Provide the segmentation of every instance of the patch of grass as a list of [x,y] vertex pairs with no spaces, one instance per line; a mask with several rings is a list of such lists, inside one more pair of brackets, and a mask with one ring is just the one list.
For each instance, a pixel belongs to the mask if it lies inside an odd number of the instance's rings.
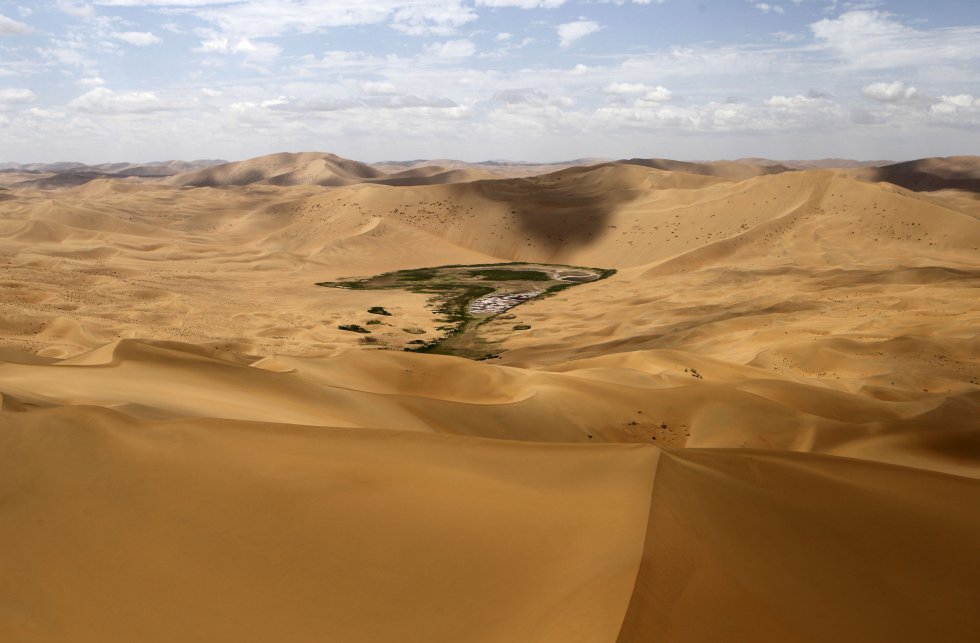
[[370,307],[367,312],[371,314],[379,315],[384,316],[391,316],[393,315],[383,307],[379,306]]
[[409,328],[402,328],[403,332],[410,334],[417,335],[426,334],[427,331],[423,329],[415,327],[411,327]]
[[513,330],[518,331],[528,330],[531,329],[531,326],[526,324],[518,324],[514,326],[513,325]]
[[380,324],[384,323],[377,319],[372,319],[365,322],[365,325],[382,325]]
[[370,334],[370,331],[356,324],[344,324],[338,326],[338,329],[346,331],[359,333],[366,334]]
[[420,269],[413,269],[398,271],[394,273],[400,281],[425,281],[433,279],[438,276],[439,273],[437,268],[424,268]]
[[527,270],[486,269],[468,271],[469,275],[495,281],[548,281],[553,278],[549,275],[541,271]]

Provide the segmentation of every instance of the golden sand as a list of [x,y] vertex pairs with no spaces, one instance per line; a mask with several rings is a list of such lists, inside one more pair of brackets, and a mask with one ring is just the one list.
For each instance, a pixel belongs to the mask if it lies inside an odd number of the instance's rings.
[[[980,201],[970,185],[980,173],[978,158],[936,159],[889,168],[786,171],[770,165],[633,162],[566,168],[543,176],[502,178],[469,167],[372,167],[328,155],[277,155],[155,181],[99,180],[59,191],[9,186],[0,202],[0,639],[14,642],[290,641],[408,642],[974,641],[980,628],[980,334]],[[423,293],[321,289],[315,282],[428,266],[514,261],[616,268],[615,276],[524,304],[480,328],[501,357],[487,361],[405,352],[408,340],[437,337],[439,322]],[[337,326],[371,321],[373,345]]]

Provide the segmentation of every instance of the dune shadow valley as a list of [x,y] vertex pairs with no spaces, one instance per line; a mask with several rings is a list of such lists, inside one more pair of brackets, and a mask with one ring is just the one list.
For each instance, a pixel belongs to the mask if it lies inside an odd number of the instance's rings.
[[428,161],[365,163],[322,152],[281,153],[244,160],[105,165],[5,165],[0,171],[0,641],[12,643],[225,643],[871,643],[980,641],[980,156],[939,157],[899,162],[584,160],[559,163]]

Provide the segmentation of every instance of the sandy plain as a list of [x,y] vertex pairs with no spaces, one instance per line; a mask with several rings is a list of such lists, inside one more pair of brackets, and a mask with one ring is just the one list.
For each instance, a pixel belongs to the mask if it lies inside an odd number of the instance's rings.
[[[0,199],[0,637],[12,641],[828,641],[975,641],[980,632],[980,357],[980,160],[969,156],[876,168],[792,169],[766,163],[601,162],[528,177],[526,168],[368,166],[329,154],[270,156],[159,179],[97,179],[53,190],[8,175]],[[440,323],[423,293],[324,289],[314,283],[403,269],[515,261],[615,268],[615,276],[521,305],[481,328],[499,358],[483,361],[405,352],[408,341],[438,336]],[[372,343],[337,326],[372,321]],[[366,311],[376,305],[393,314],[379,319]]]

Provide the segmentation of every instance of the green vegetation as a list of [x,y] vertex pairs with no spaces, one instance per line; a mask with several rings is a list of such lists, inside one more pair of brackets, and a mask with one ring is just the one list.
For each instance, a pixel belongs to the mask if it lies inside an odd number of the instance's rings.
[[548,281],[553,280],[552,276],[541,271],[521,270],[493,269],[469,270],[470,275],[476,277],[481,277],[484,279],[496,281]]
[[366,334],[372,332],[358,325],[354,324],[344,324],[337,327],[341,330],[359,333]]
[[382,325],[380,324],[384,323],[377,319],[372,319],[365,322],[365,325]]
[[[474,359],[491,359],[499,355],[487,350],[496,346],[478,336],[479,327],[492,318],[513,319],[513,315],[500,314],[528,300],[552,295],[564,289],[610,277],[615,270],[556,265],[513,262],[487,265],[451,265],[396,271],[365,278],[349,278],[334,282],[319,282],[318,286],[363,290],[399,289],[430,295],[429,305],[442,324],[437,329],[446,334],[428,341],[417,339],[408,341],[406,350],[458,355]],[[344,330],[366,334],[371,332],[353,323],[338,327]],[[375,315],[392,316],[383,306],[374,306],[367,311]],[[416,328],[402,328],[407,334],[424,334],[424,330]],[[513,330],[529,330],[530,326],[518,323]],[[381,324],[380,320],[371,320],[365,324]]]

